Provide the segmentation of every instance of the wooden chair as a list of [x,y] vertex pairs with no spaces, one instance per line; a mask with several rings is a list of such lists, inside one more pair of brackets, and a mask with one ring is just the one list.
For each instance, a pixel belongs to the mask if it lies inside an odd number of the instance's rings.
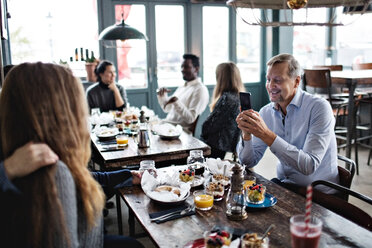
[[346,125],[345,123],[348,112],[347,105],[348,107],[348,99],[340,97],[332,93],[332,84],[331,80],[330,69],[304,69],[303,80],[303,86],[304,90],[320,96],[328,100],[332,107],[334,115],[336,119],[336,123],[335,130],[337,139],[339,144],[344,145],[345,143]]
[[[339,165],[341,164],[338,165],[339,181],[341,186],[345,187],[350,189],[354,175],[355,175],[356,165],[356,163],[352,160],[344,156],[340,155],[338,155],[338,160],[344,162],[345,164],[345,166],[343,167]],[[342,198],[347,201],[348,199],[348,194],[341,194]]]
[[[332,195],[330,195],[314,190],[313,195],[313,201],[332,211],[357,224],[362,227],[366,228],[367,230],[372,231],[372,217],[367,213],[361,209],[347,201],[341,199]],[[372,208],[372,199],[364,195],[337,184],[321,180],[319,180],[312,183],[312,186],[320,185],[324,185],[331,188],[335,189],[345,194],[350,195],[359,199],[371,205]]]
[[343,69],[343,65],[317,65],[313,66],[313,69],[329,69],[331,71],[342,71]]
[[372,69],[372,63],[362,63],[358,64],[352,64],[352,70],[367,70]]
[[347,107],[347,99],[339,98],[333,96],[332,91],[332,84],[331,80],[330,69],[304,69],[303,80],[303,86],[305,91],[309,91],[311,86],[313,93],[318,94],[319,90],[320,92],[319,96],[326,98],[330,103],[333,108],[339,108],[341,104],[342,105],[346,105]]

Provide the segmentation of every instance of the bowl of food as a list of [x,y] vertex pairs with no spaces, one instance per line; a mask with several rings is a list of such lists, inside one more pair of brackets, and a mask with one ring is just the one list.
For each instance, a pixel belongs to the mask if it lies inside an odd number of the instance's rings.
[[227,176],[222,175],[224,174],[213,174],[212,178],[212,182],[217,182],[221,183],[224,187],[228,187],[230,183],[230,178]]
[[230,246],[231,242],[232,235],[230,232],[223,230],[215,230],[211,231],[208,231],[204,233],[204,244],[206,248],[219,248],[225,246]]
[[263,239],[261,238],[263,237],[258,236],[257,233],[246,233],[241,236],[241,242],[240,247],[243,248],[268,248],[269,246],[269,238],[267,237]]
[[251,187],[250,185],[247,190],[247,200],[249,203],[256,204],[261,204],[264,202],[265,198],[266,187],[261,184],[259,184],[253,183]]
[[206,188],[206,192],[214,196],[214,201],[219,201],[223,199],[224,195],[224,186],[219,182],[209,182]]
[[183,182],[190,182],[194,180],[195,174],[195,170],[194,170],[190,168],[187,169],[183,170],[180,170],[179,173],[179,179]]

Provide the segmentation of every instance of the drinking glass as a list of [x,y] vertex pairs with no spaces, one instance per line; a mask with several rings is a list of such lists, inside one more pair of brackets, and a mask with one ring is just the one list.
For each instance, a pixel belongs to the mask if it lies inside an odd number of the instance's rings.
[[305,215],[295,215],[290,218],[290,230],[291,234],[292,248],[316,248],[318,247],[322,229],[322,221],[318,218],[311,215],[308,230],[306,235]]
[[249,186],[252,186],[255,182],[256,184],[256,177],[255,177],[251,175],[247,175],[246,177],[245,175],[244,185],[244,189],[247,190]]
[[201,150],[191,150],[189,155],[187,159],[187,163],[189,166],[190,167],[195,170],[195,173],[196,175],[200,175],[204,173],[204,162],[203,151]]
[[213,207],[213,203],[214,199],[213,195],[207,193],[203,190],[197,190],[193,192],[195,207],[200,210],[207,211],[205,210],[209,210]]
[[157,175],[155,164],[155,161],[153,160],[144,160],[140,162],[140,165],[139,172],[142,173],[145,171],[146,171],[150,172],[148,173],[154,176],[155,178]]
[[125,135],[120,135],[116,136],[116,141],[118,146],[120,147],[124,147],[124,146],[128,145],[128,137]]

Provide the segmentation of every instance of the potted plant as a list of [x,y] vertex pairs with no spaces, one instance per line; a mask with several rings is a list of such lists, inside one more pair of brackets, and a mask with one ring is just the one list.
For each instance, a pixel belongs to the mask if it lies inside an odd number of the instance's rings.
[[97,80],[97,78],[94,72],[95,69],[99,61],[94,57],[94,54],[92,50],[91,55],[91,57],[87,57],[85,61],[85,67],[87,74],[87,81],[90,82],[96,82]]

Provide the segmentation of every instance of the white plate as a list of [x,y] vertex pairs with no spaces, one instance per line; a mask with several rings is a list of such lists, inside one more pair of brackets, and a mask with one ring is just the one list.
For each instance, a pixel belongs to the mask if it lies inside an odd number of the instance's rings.
[[201,175],[197,175],[195,176],[194,177],[194,178],[191,184],[191,187],[197,187],[203,184],[205,180],[204,177],[200,176]]
[[[190,194],[190,191],[188,191],[186,195],[182,198],[178,199],[180,200],[167,201],[161,200],[156,198],[151,195],[145,193],[149,198],[158,203],[166,205],[178,205],[184,203],[186,199],[187,199]],[[171,186],[177,188],[179,187]]]
[[98,138],[101,139],[110,139],[115,137],[119,132],[117,128],[113,128],[109,129],[104,129],[100,131],[97,135]]
[[158,134],[161,139],[168,140],[178,139],[180,135],[181,134],[173,135],[166,135]]

